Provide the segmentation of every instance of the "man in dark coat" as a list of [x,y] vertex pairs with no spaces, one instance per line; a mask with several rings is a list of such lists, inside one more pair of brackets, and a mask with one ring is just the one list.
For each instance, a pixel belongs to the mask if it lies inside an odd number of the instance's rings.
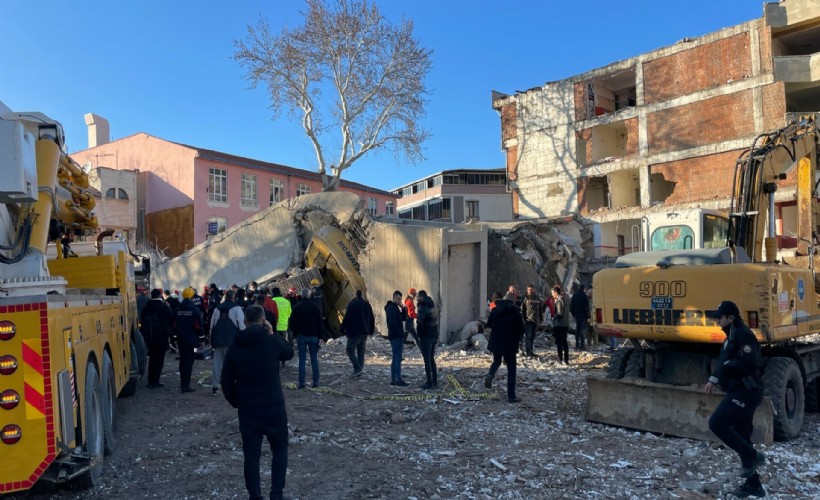
[[312,373],[312,388],[318,388],[320,373],[318,357],[320,334],[323,327],[322,323],[321,312],[314,302],[310,300],[310,293],[309,289],[302,289],[301,294],[302,300],[297,301],[293,308],[289,321],[288,330],[292,332],[297,342],[299,363],[298,364],[298,380],[300,389],[305,388],[306,370],[306,357],[309,350]]
[[590,317],[590,306],[589,299],[586,293],[586,289],[584,285],[580,285],[572,296],[570,302],[570,312],[575,320],[576,324],[575,346],[577,350],[584,350],[586,347],[585,343]]
[[140,316],[140,328],[147,346],[149,359],[148,368],[148,380],[147,387],[153,389],[164,387],[159,381],[164,363],[165,355],[169,346],[169,339],[173,322],[173,318],[170,308],[163,299],[161,289],[153,289],[151,293],[151,298],[144,307]]
[[384,307],[388,332],[388,339],[391,345],[392,354],[391,367],[391,381],[390,385],[403,387],[410,385],[402,379],[401,372],[401,366],[405,333],[403,328],[404,318],[404,313],[400,305],[402,302],[402,293],[398,290],[393,293],[392,300],[388,301]]
[[709,423],[710,430],[740,457],[742,466],[740,475],[747,480],[735,491],[734,495],[743,498],[750,496],[762,497],[766,495],[757,470],[765,461],[765,455],[756,451],[751,441],[754,414],[763,397],[763,382],[761,374],[763,360],[757,339],[750,329],[743,323],[737,305],[730,301],[723,301],[710,316],[715,319],[726,334],[727,338],[723,345],[716,369],[705,386],[705,393],[710,394],[718,383],[725,391],[725,396],[710,418]]
[[487,326],[491,331],[488,348],[493,354],[493,361],[488,373],[485,377],[485,387],[491,388],[493,379],[503,360],[507,367],[508,373],[507,388],[508,402],[513,403],[520,401],[515,392],[516,378],[516,355],[520,341],[524,332],[524,324],[520,309],[510,300],[502,300],[500,292],[495,292],[493,296],[495,306],[488,317]]
[[199,334],[202,327],[202,317],[199,309],[195,307],[191,300],[194,294],[194,290],[188,286],[182,293],[183,300],[175,313],[175,324],[179,353],[180,389],[182,393],[186,393],[195,391],[190,386],[195,350],[200,345]]
[[424,361],[426,378],[426,383],[420,387],[425,390],[430,389],[437,389],[437,367],[435,361],[435,347],[439,337],[437,310],[434,303],[425,290],[418,291],[417,326],[417,331],[420,341],[420,349]]
[[363,297],[362,290],[357,290],[354,297],[348,305],[340,329],[343,334],[347,337],[347,353],[353,366],[354,371],[352,375],[355,377],[361,376],[365,361],[365,352],[367,336],[373,334],[375,330],[375,320],[371,306]]
[[262,307],[254,305],[245,310],[245,330],[239,333],[234,342],[228,349],[221,377],[222,390],[227,401],[237,410],[244,457],[244,477],[247,490],[251,499],[261,499],[260,462],[262,438],[266,437],[271,447],[271,499],[281,499],[285,485],[288,457],[287,453],[288,439],[287,416],[279,371],[280,363],[293,358],[293,350],[286,340],[274,334],[272,328],[265,324],[265,316]]

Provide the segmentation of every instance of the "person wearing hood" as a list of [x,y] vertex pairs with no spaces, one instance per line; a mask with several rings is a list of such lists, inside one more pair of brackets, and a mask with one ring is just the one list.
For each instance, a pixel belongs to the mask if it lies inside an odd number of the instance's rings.
[[221,383],[224,396],[231,406],[238,409],[239,426],[244,458],[244,476],[246,488],[251,499],[261,499],[260,461],[262,439],[267,437],[271,450],[271,483],[270,498],[282,498],[285,485],[288,457],[288,433],[287,416],[279,369],[280,364],[292,358],[294,354],[291,346],[281,336],[274,334],[272,325],[266,322],[263,308],[254,304],[245,310],[245,329],[239,333],[227,353],[221,376]]
[[392,301],[388,301],[384,307],[388,332],[388,340],[390,341],[392,353],[391,368],[391,381],[390,385],[403,387],[410,385],[402,379],[401,372],[401,365],[403,353],[404,338],[403,321],[404,314],[400,305],[402,302],[402,293],[397,290],[393,292]]
[[195,350],[200,345],[199,332],[202,328],[203,320],[199,309],[195,307],[191,300],[194,294],[194,290],[188,286],[182,293],[183,300],[175,314],[175,324],[179,353],[180,389],[182,393],[186,393],[195,391],[190,386]]
[[716,370],[710,377],[704,388],[706,394],[711,394],[718,383],[726,393],[709,420],[709,428],[720,440],[739,455],[742,466],[740,476],[746,480],[733,494],[742,498],[749,496],[764,497],[766,493],[757,470],[765,462],[765,455],[756,451],[751,441],[754,414],[763,397],[763,383],[761,372],[763,361],[759,344],[755,336],[742,320],[739,309],[735,303],[730,301],[722,301],[714,312],[707,314],[710,318],[715,319],[726,335],[726,339],[721,350]]
[[501,292],[494,292],[493,299],[495,306],[488,317],[487,326],[492,331],[488,343],[488,350],[493,353],[493,361],[485,378],[485,388],[491,388],[493,379],[503,360],[507,367],[508,376],[507,381],[507,390],[508,402],[515,403],[521,401],[516,395],[516,356],[521,339],[524,333],[524,323],[521,311],[511,300],[501,299]]
[[420,340],[420,349],[424,361],[426,378],[426,383],[420,387],[425,390],[438,388],[437,381],[437,367],[435,361],[435,347],[439,337],[439,333],[437,315],[437,310],[434,303],[425,290],[418,291],[417,326],[417,330]]

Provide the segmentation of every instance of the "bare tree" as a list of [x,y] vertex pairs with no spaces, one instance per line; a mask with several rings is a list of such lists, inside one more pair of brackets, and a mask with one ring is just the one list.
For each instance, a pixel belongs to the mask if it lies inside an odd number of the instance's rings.
[[[249,26],[245,40],[235,40],[235,58],[247,71],[246,78],[254,88],[261,83],[267,85],[275,117],[284,110],[301,119],[301,123],[314,149],[325,192],[338,188],[341,173],[370,151],[386,148],[415,162],[423,158],[421,145],[430,134],[419,123],[424,114],[428,93],[424,80],[430,68],[432,51],[421,47],[414,38],[412,21],[403,19],[399,25],[389,23],[374,4],[364,0],[328,0],[306,0],[308,8],[302,27],[273,34],[268,23],[262,18],[256,27]],[[327,160],[330,148],[338,147],[339,155],[335,162]],[[337,126],[341,136],[333,139],[330,130]]]

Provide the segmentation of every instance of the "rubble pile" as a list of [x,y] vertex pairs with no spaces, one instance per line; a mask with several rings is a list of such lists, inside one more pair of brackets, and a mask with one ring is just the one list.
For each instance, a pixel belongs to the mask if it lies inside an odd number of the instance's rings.
[[[288,361],[283,373],[290,432],[289,459],[286,494],[297,499],[332,498],[346,499],[369,498],[439,499],[610,498],[731,498],[728,492],[739,483],[737,455],[715,443],[668,437],[587,422],[584,418],[586,395],[585,376],[603,376],[609,355],[601,346],[587,351],[571,351],[570,367],[555,364],[555,354],[540,339],[535,348],[539,358],[518,359],[518,404],[506,403],[506,368],[502,366],[490,390],[482,382],[491,360],[487,353],[442,347],[438,352],[439,391],[422,391],[418,387],[424,380],[422,360],[416,347],[407,346],[402,377],[412,385],[406,388],[390,387],[390,345],[383,337],[369,339],[364,375],[353,379],[343,338],[327,343],[320,350],[321,381],[319,389],[296,390],[297,360]],[[180,396],[173,356],[166,357],[164,389],[139,392],[119,405],[119,450],[107,458],[101,487],[88,492],[59,491],[50,498],[246,498],[242,476],[242,452],[236,412],[221,397],[213,398],[208,387],[210,362],[196,361],[194,379],[203,381],[196,393]],[[760,448],[769,457],[761,473],[771,499],[820,498],[820,466],[816,461],[820,441],[820,414],[808,414],[800,438]],[[269,454],[263,445],[262,464],[269,464]],[[269,481],[269,469],[262,468],[263,485]]]
[[591,241],[592,234],[587,225],[578,217],[553,220],[536,220],[512,223],[487,223],[490,229],[489,236],[488,263],[488,285],[491,290],[504,292],[510,284],[516,285],[520,293],[530,283],[534,284],[541,295],[552,286],[559,284],[569,290],[574,283],[579,282],[578,273],[579,263],[583,260],[585,253],[584,246]]

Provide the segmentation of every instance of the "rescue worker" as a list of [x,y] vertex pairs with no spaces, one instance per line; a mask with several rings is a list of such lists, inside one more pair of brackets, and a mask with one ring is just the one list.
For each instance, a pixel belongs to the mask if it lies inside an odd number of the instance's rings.
[[[281,296],[281,291],[278,287],[274,287],[271,292],[273,301],[276,305],[277,311],[277,322],[274,326],[277,334],[278,334],[293,348],[293,342],[292,335],[288,328],[290,318],[292,310],[291,302],[286,298]],[[285,365],[285,361],[282,361],[282,369]]]
[[200,345],[199,338],[199,332],[202,326],[202,317],[199,309],[195,307],[191,300],[194,294],[194,290],[188,286],[182,293],[183,300],[175,314],[175,328],[178,338],[180,382],[180,389],[182,393],[186,393],[195,391],[190,386],[195,350]]
[[726,333],[726,340],[722,347],[717,368],[705,385],[705,394],[711,394],[718,383],[725,392],[723,399],[709,419],[710,430],[724,443],[739,455],[742,466],[740,476],[746,480],[733,494],[739,497],[753,496],[758,497],[766,497],[766,492],[762,485],[757,470],[765,461],[765,455],[755,450],[751,441],[754,414],[763,397],[763,385],[761,373],[762,357],[758,341],[749,328],[743,323],[737,305],[730,301],[722,301],[715,312],[709,314]]

